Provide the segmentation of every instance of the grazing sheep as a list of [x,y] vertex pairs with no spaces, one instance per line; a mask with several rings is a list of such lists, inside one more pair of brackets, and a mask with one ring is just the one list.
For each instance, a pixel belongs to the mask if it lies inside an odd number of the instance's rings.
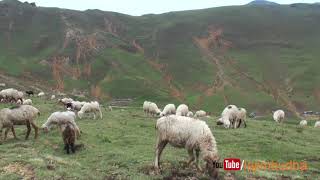
[[80,136],[80,130],[75,121],[76,117],[76,115],[74,112],[70,111],[66,111],[64,112],[55,112],[50,115],[47,120],[41,127],[45,132],[48,132],[51,128],[53,125],[57,125],[60,129],[61,130],[62,130],[62,126],[67,123],[72,123],[74,127],[76,130],[76,135],[79,136]]
[[156,125],[157,134],[157,138],[155,154],[155,160],[154,165],[157,172],[159,172],[160,164],[160,157],[163,150],[168,143],[175,147],[180,148],[186,148],[188,152],[190,160],[188,161],[188,165],[195,161],[198,170],[202,170],[199,164],[199,157],[200,153],[207,165],[207,169],[211,177],[216,179],[218,176],[218,171],[214,166],[218,159],[218,152],[216,142],[214,137],[209,127],[205,122],[200,120],[196,120],[192,118],[175,115],[170,115],[158,119]]
[[39,92],[41,93],[37,93],[39,94],[36,96],[41,97],[45,96],[45,93],[43,92]]
[[53,94],[50,99],[53,100],[56,98],[55,94],[54,96]]
[[284,121],[285,115],[284,111],[282,110],[278,110],[273,113],[273,118],[276,122],[280,123]]
[[75,153],[75,149],[76,133],[76,129],[74,125],[72,123],[68,122],[64,124],[63,124],[61,129],[62,131],[62,135],[64,143],[64,151],[65,149],[68,155],[70,152],[70,148],[72,153]]
[[5,108],[0,111],[0,144],[2,141],[2,128],[6,128],[4,140],[6,139],[8,131],[11,129],[11,130],[13,134],[14,138],[17,138],[15,133],[14,126],[15,125],[26,125],[27,127],[27,133],[25,139],[28,139],[29,135],[31,131],[31,126],[34,128],[35,132],[35,140],[38,136],[38,128],[34,122],[36,117],[40,115],[40,111],[36,108],[32,106],[28,105],[22,105],[20,106],[15,107],[8,109],[10,108]]
[[143,110],[146,115],[148,115],[149,111],[149,107],[150,103],[149,101],[144,101],[143,106]]
[[81,109],[78,113],[78,116],[81,120],[82,118],[84,114],[84,113],[88,113],[92,112],[93,114],[93,118],[96,119],[96,112],[99,112],[100,116],[100,119],[102,119],[102,114],[99,103],[97,101],[93,101],[95,102],[86,103],[83,105]]
[[25,99],[27,100],[23,100],[23,105],[32,105],[32,100],[30,99]]
[[190,111],[187,113],[187,117],[193,117],[194,115],[192,111]]
[[64,98],[62,99],[58,99],[58,103],[62,103],[65,107],[68,103],[70,103],[74,100],[70,98]]
[[1,101],[4,102],[14,102],[18,103],[18,100],[20,100],[19,103],[22,103],[23,102],[22,97],[23,99],[23,92],[17,90],[12,88],[8,88],[10,89],[5,89],[1,91],[0,92]]
[[301,120],[299,124],[301,125],[299,126],[307,126],[307,120]]
[[86,102],[74,101],[70,102],[72,103],[67,103],[67,105],[66,106],[68,110],[71,110],[80,111],[82,107]]
[[246,122],[246,116],[247,112],[246,109],[242,108],[238,108],[238,111],[236,120],[234,124],[234,128],[239,128],[243,122],[245,128],[247,127]]
[[163,116],[172,115],[170,114],[175,114],[176,113],[176,109],[174,104],[167,104],[164,108],[162,112],[160,114],[161,118]]
[[180,104],[182,105],[179,105],[176,111],[176,115],[181,116],[187,116],[187,115],[189,111],[188,106],[184,104]]
[[228,105],[223,111],[221,115],[221,117],[222,118],[218,119],[217,123],[218,125],[222,125],[223,124],[225,128],[232,128],[234,124],[235,120],[236,122],[238,112],[238,108],[234,105]]
[[152,116],[159,115],[160,115],[161,111],[155,103],[151,102],[150,101],[149,108],[149,112]]
[[317,121],[314,126],[316,128],[320,128],[320,121]]
[[194,116],[195,117],[205,117],[206,116],[206,112],[202,110],[199,110],[198,112],[197,110]]
[[24,92],[29,96],[33,96],[34,94],[34,92],[30,90]]

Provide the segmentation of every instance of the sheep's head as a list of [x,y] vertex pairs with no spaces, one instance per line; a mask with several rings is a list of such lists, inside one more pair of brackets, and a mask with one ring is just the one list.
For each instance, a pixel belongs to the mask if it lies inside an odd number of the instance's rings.
[[77,113],[79,118],[82,119],[84,113],[81,111],[80,111]]
[[206,156],[205,155],[204,159],[206,162],[206,168],[210,177],[215,180],[218,179],[218,173],[219,175],[218,169],[216,165],[218,163],[219,159],[218,155],[214,154],[210,154]]
[[49,132],[49,128],[46,126],[44,125],[41,127],[44,132],[47,133]]

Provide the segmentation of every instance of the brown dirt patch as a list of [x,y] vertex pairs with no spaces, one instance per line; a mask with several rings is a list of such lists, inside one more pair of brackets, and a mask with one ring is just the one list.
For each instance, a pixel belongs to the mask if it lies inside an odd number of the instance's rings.
[[31,180],[35,179],[35,175],[34,168],[30,165],[25,165],[21,163],[17,162],[10,164],[4,167],[3,170],[6,173],[14,173],[19,175],[23,177],[24,180]]

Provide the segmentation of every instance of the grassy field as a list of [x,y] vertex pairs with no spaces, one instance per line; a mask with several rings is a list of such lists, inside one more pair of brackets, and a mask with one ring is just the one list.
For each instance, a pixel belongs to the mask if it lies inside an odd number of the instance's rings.
[[[184,149],[177,149],[167,146],[162,157],[163,174],[155,176],[152,167],[154,155],[155,135],[155,118],[146,118],[140,108],[132,108],[124,110],[115,109],[111,112],[103,110],[103,120],[81,119],[76,120],[83,133],[77,143],[85,145],[76,154],[68,155],[63,151],[63,144],[61,136],[58,130],[54,129],[47,134],[40,132],[40,139],[34,140],[32,135],[26,142],[24,138],[26,127],[17,127],[17,134],[20,140],[14,140],[10,134],[9,139],[0,146],[0,179],[30,179],[34,178],[39,179],[156,179],[171,178],[184,179],[194,177],[201,179],[209,179],[205,174],[197,173],[194,167],[186,167],[187,153]],[[258,171],[254,173],[244,171],[240,171],[230,174],[238,179],[316,179],[320,179],[319,130],[312,127],[315,122],[309,122],[308,127],[301,129],[297,128],[298,120],[288,119],[284,125],[276,125],[270,117],[262,119],[257,120],[247,119],[248,127],[234,130],[227,130],[216,126],[214,117],[206,120],[214,134],[218,144],[218,148],[221,159],[235,157],[249,161],[275,161],[284,162],[292,160],[299,161],[306,161],[308,165],[308,170],[304,172],[289,171],[285,172],[275,171]],[[45,122],[50,113],[63,109],[54,102],[46,102],[34,98],[34,105],[39,108],[42,114],[37,121],[38,126]],[[226,176],[226,172],[221,169],[220,174],[221,180]],[[9,105],[1,104],[1,108]]]

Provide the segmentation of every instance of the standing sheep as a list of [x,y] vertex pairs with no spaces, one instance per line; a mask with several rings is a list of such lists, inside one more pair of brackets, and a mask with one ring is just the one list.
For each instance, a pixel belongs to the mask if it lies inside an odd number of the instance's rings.
[[64,124],[63,124],[61,129],[62,131],[62,135],[64,143],[64,151],[65,149],[68,155],[70,152],[70,148],[72,153],[75,153],[75,149],[76,133],[76,129],[72,123],[68,122]]
[[228,105],[223,111],[221,115],[221,117],[218,121],[217,124],[219,125],[223,124],[225,128],[230,128],[234,127],[232,126],[236,120],[237,118],[238,112],[238,108],[234,105]]
[[57,125],[60,129],[62,132],[62,126],[67,123],[71,123],[75,129],[76,131],[76,135],[79,136],[80,136],[80,130],[75,121],[76,117],[76,115],[74,112],[70,111],[67,111],[63,112],[55,112],[50,115],[47,120],[41,127],[45,132],[48,132],[51,128],[53,125]]
[[45,93],[44,92],[40,92],[40,94],[39,92],[37,96],[40,97],[44,97],[45,95]]
[[167,104],[164,108],[162,112],[160,114],[161,117],[169,115],[177,113],[176,112],[176,108],[174,104]]
[[301,120],[299,124],[301,125],[299,126],[307,126],[307,120]]
[[284,111],[282,110],[278,110],[274,112],[273,115],[273,119],[278,123],[282,123],[284,121],[285,115]]
[[56,98],[55,94],[54,96],[53,94],[50,99],[53,100]]
[[189,111],[188,106],[184,104],[180,104],[182,105],[179,105],[176,111],[176,115],[181,116],[187,116],[187,115]]
[[320,121],[317,121],[314,126],[316,128],[320,128]]
[[198,110],[200,111],[196,111],[195,115],[193,116],[198,118],[201,117],[205,117],[206,116],[206,112],[202,110]]
[[0,139],[2,143],[2,130],[3,128],[7,128],[5,132],[5,136],[4,140],[6,139],[8,131],[11,129],[11,130],[13,134],[14,138],[16,138],[15,130],[14,129],[14,125],[26,125],[27,127],[27,133],[25,139],[28,139],[29,135],[31,131],[31,126],[34,128],[35,132],[35,140],[38,136],[38,128],[34,122],[36,117],[40,115],[40,111],[36,108],[32,106],[28,105],[23,105],[15,107],[8,109],[10,108],[5,108],[0,111]]
[[78,113],[78,116],[81,120],[82,118],[84,114],[84,113],[88,113],[92,112],[93,114],[93,118],[96,119],[96,112],[99,112],[100,118],[101,120],[102,118],[102,114],[99,103],[97,101],[93,101],[95,102],[86,103],[83,105],[81,109]]
[[243,122],[245,128],[247,127],[246,122],[246,116],[247,112],[246,109],[242,108],[238,108],[238,111],[236,120],[234,124],[234,128],[239,128]]
[[200,120],[196,120],[192,118],[179,116],[175,115],[171,115],[159,118],[156,123],[157,137],[154,165],[157,172],[159,172],[160,166],[160,157],[163,150],[168,143],[175,147],[180,148],[186,148],[189,154],[189,158],[188,165],[196,161],[196,165],[198,170],[202,170],[199,164],[199,158],[200,152],[202,157],[206,162],[207,166],[206,166],[210,176],[216,180],[218,176],[218,171],[215,167],[215,164],[218,160],[218,152],[216,142],[214,137],[209,127],[205,122]]

